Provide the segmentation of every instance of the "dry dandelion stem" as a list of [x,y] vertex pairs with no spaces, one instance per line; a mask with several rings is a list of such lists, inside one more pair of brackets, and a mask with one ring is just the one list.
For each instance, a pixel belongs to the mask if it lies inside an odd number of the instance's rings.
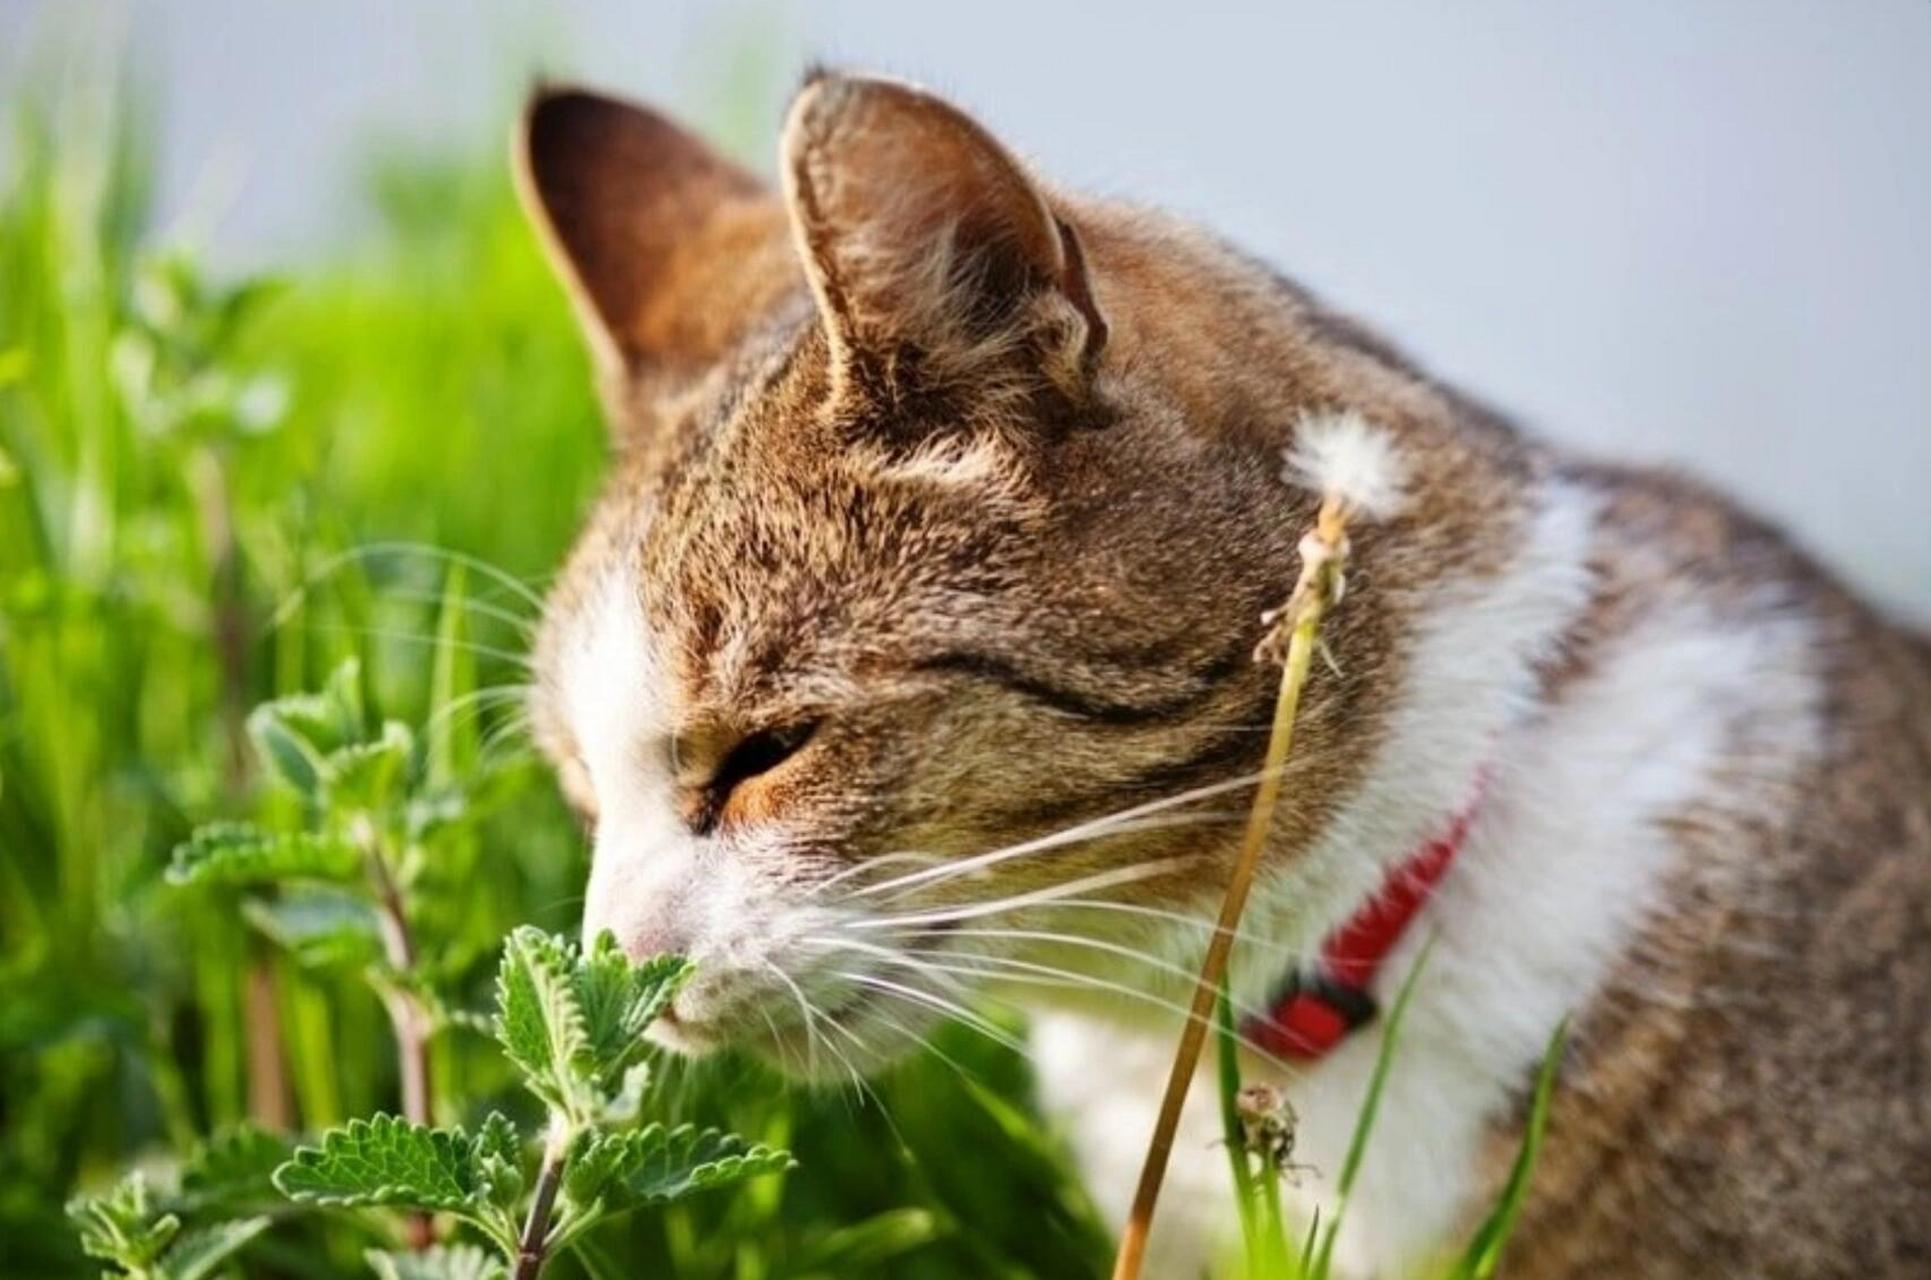
[[[1342,597],[1348,552],[1347,523],[1354,515],[1384,512],[1397,491],[1396,471],[1385,443],[1360,419],[1345,418],[1325,424],[1303,424],[1304,445],[1289,456],[1289,479],[1315,482],[1324,495],[1313,526],[1299,544],[1302,565],[1297,583],[1287,603],[1262,618],[1268,630],[1255,652],[1256,662],[1282,662],[1283,668],[1264,766],[1212,937],[1207,948],[1115,1261],[1112,1280],[1135,1280],[1141,1273],[1150,1226],[1186,1097],[1195,1074],[1231,949],[1280,797],[1283,769],[1292,746],[1294,722],[1324,615]],[[1359,459],[1363,440],[1377,452],[1374,500],[1350,499],[1358,490],[1351,477],[1338,478],[1329,458],[1317,456],[1324,447],[1352,462]]]

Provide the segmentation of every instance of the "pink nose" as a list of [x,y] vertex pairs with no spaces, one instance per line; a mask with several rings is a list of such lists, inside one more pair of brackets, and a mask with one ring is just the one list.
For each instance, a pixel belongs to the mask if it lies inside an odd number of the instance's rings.
[[600,911],[594,903],[585,920],[585,945],[606,928],[613,933],[624,952],[634,961],[640,962],[664,953],[689,954],[693,939],[690,923],[673,904],[660,903],[639,909],[629,909],[621,902]]

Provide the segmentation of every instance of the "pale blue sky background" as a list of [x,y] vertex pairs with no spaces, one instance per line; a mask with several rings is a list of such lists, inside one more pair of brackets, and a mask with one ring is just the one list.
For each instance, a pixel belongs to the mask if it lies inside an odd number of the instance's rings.
[[[1881,598],[1931,617],[1931,0],[1433,0],[1283,0],[1269,4],[1107,4],[590,0],[542,5],[424,0],[132,0],[120,7],[135,53],[160,90],[164,209],[219,207],[218,254],[238,266],[316,252],[354,226],[351,158],[373,132],[470,142],[501,126],[517,87],[539,72],[582,77],[721,122],[745,153],[764,161],[786,89],[808,58],[911,75],[958,96],[1055,178],[1195,214],[1382,327],[1443,373],[1511,409],[1536,429],[1606,455],[1684,462],[1795,526],[1810,544]],[[13,68],[35,21],[78,0],[0,0],[0,68]]]

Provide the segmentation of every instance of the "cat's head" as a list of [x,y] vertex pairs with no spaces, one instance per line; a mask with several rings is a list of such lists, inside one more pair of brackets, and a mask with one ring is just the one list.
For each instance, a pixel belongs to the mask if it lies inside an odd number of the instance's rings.
[[[1308,501],[1281,483],[1279,449],[1300,413],[1349,404],[1395,422],[1416,411],[1372,348],[1266,272],[1167,221],[1046,191],[986,130],[948,103],[897,82],[822,76],[802,88],[782,134],[779,183],[768,186],[654,112],[580,91],[546,91],[529,107],[517,151],[523,194],[589,334],[613,428],[614,474],[548,605],[538,648],[537,735],[596,834],[585,930],[611,929],[631,952],[684,951],[700,965],[661,1034],[686,1049],[741,1042],[797,1068],[815,1031],[819,1070],[900,1052],[979,975],[1026,977],[1006,961],[1027,933],[1103,934],[1214,891],[1264,746],[1275,676],[1251,663],[1259,613],[1286,593]],[[1387,613],[1359,609],[1333,642],[1366,659],[1311,700],[1301,758],[1343,790],[1353,757],[1320,749],[1344,720],[1372,740],[1378,671],[1398,655]],[[1327,801],[1289,797],[1282,830],[1311,829]]]

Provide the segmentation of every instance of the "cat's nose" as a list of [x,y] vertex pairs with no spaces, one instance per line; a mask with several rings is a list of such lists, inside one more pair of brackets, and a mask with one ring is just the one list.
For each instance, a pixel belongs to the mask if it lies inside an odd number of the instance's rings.
[[627,956],[634,962],[641,962],[659,955],[670,953],[690,955],[693,938],[688,913],[665,907],[652,907],[637,911],[598,911],[593,907],[586,910],[583,928],[583,942],[587,949],[602,932],[609,931]]
[[708,921],[717,913],[707,910],[712,880],[691,844],[671,837],[657,823],[610,821],[600,825],[585,895],[582,937],[587,948],[607,929],[630,959],[640,962],[663,953],[691,956],[703,940]]

